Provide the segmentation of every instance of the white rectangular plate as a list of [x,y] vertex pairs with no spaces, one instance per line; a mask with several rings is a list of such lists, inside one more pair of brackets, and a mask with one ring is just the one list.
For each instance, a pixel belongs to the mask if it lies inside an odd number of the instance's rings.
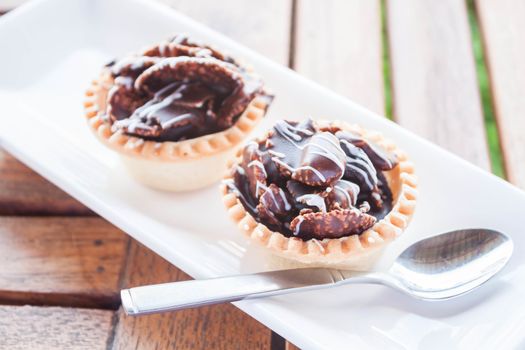
[[377,268],[382,269],[408,244],[424,237],[457,228],[484,227],[500,230],[513,237],[516,247],[514,257],[503,273],[476,292],[448,302],[431,303],[414,300],[380,286],[351,286],[255,301],[239,302],[237,306],[299,346],[307,349],[328,348],[423,348],[428,349],[525,347],[525,304],[521,301],[525,293],[525,263],[523,225],[521,219],[525,217],[525,196],[523,192],[382,118],[276,64],[209,29],[161,5],[142,1],[106,0],[34,1],[0,19],[0,138],[4,147],[58,186],[195,278],[202,278],[268,269],[266,252],[250,245],[226,216],[217,187],[186,194],[170,194],[150,190],[132,181],[122,168],[115,154],[97,142],[86,127],[82,108],[83,92],[105,61],[182,31],[220,47],[251,62],[277,96],[263,127],[267,126],[278,118],[301,118],[308,116],[347,120],[381,131],[407,151],[415,163],[420,182],[420,195],[414,220],[404,235],[390,247]]

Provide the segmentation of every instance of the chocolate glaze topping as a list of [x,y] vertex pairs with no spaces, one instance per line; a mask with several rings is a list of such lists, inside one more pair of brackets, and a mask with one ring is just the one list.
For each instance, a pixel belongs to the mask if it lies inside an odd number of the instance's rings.
[[227,188],[236,194],[245,208],[255,219],[268,227],[289,237],[295,236],[305,240],[331,238],[360,234],[372,226],[392,209],[392,195],[383,172],[393,169],[398,163],[395,156],[368,142],[359,136],[335,127],[318,127],[310,119],[299,123],[295,122],[279,121],[264,140],[257,142],[253,141],[244,147],[240,164],[232,170],[232,179],[226,181]]
[[255,97],[265,99],[268,106],[273,97],[264,92],[262,81],[231,58],[210,47],[194,42],[182,35],[178,35],[168,41],[148,49],[139,55],[131,56],[109,64],[107,68],[114,79],[114,84],[108,94],[108,105],[105,118],[112,124],[113,131],[122,130],[124,133],[155,141],[176,141],[193,138],[225,130],[233,125]]

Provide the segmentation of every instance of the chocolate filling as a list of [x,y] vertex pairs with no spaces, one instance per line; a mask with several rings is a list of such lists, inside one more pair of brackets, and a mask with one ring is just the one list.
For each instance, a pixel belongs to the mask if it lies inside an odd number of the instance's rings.
[[262,81],[256,76],[247,71],[231,58],[214,49],[194,42],[179,34],[169,41],[146,50],[140,55],[133,56],[108,64],[107,67],[114,79],[114,84],[108,94],[108,106],[106,112],[106,120],[112,124],[112,130],[154,141],[178,141],[218,132],[233,126],[252,100],[257,97],[265,100],[267,106],[273,98],[264,91]]
[[393,197],[383,172],[393,169],[398,163],[395,156],[368,142],[359,136],[335,127],[322,128],[317,126],[310,120],[299,122],[278,121],[265,140],[248,143],[243,150],[241,162],[233,169],[232,178],[225,182],[229,191],[236,194],[247,211],[259,222],[288,237],[296,236],[304,240],[313,239],[335,238],[357,234],[361,234],[392,210]]

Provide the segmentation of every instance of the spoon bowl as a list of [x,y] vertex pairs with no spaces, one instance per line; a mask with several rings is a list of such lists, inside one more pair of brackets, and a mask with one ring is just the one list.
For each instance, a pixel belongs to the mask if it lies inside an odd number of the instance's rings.
[[493,230],[483,229],[465,229],[438,235],[419,241],[405,249],[388,271],[389,275],[398,283],[397,287],[409,294],[422,299],[446,299],[460,295],[472,290],[485,282],[505,266],[513,253],[513,243],[509,237]]
[[386,285],[401,291],[410,296],[426,300],[440,300],[447,299],[467,293],[487,281],[505,266],[513,253],[513,244],[510,238],[497,231],[485,229],[464,229],[441,234],[416,242],[403,251],[398,257],[388,271],[360,273],[350,271],[326,268],[304,268],[265,272],[253,274],[169,283],[131,288],[121,291],[122,305],[127,314],[137,315],[176,310],[205,305],[265,297],[307,290],[331,287],[346,284],[372,283]]

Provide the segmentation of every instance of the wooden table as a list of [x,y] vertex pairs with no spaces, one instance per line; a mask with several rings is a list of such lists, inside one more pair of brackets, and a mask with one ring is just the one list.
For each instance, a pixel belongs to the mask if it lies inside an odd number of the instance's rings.
[[[495,113],[500,141],[491,137],[493,158],[497,158],[499,144],[507,179],[519,186],[525,187],[525,24],[525,2],[518,0],[477,0],[471,24],[480,23],[483,51],[475,52],[486,57],[478,76],[484,80],[483,69],[488,70],[490,86],[483,91],[483,109],[474,54],[472,36],[467,6],[463,0],[387,0],[386,5],[379,0],[273,0],[262,2],[237,0],[212,1],[166,0],[169,4],[282,64],[286,65],[381,114],[389,113],[395,121],[487,170],[491,166],[485,123]],[[0,348],[168,349],[280,349],[294,347],[230,304],[138,318],[126,317],[119,307],[118,293],[121,288],[144,284],[188,279],[189,277],[102,219],[4,152],[0,150],[0,312]]]

